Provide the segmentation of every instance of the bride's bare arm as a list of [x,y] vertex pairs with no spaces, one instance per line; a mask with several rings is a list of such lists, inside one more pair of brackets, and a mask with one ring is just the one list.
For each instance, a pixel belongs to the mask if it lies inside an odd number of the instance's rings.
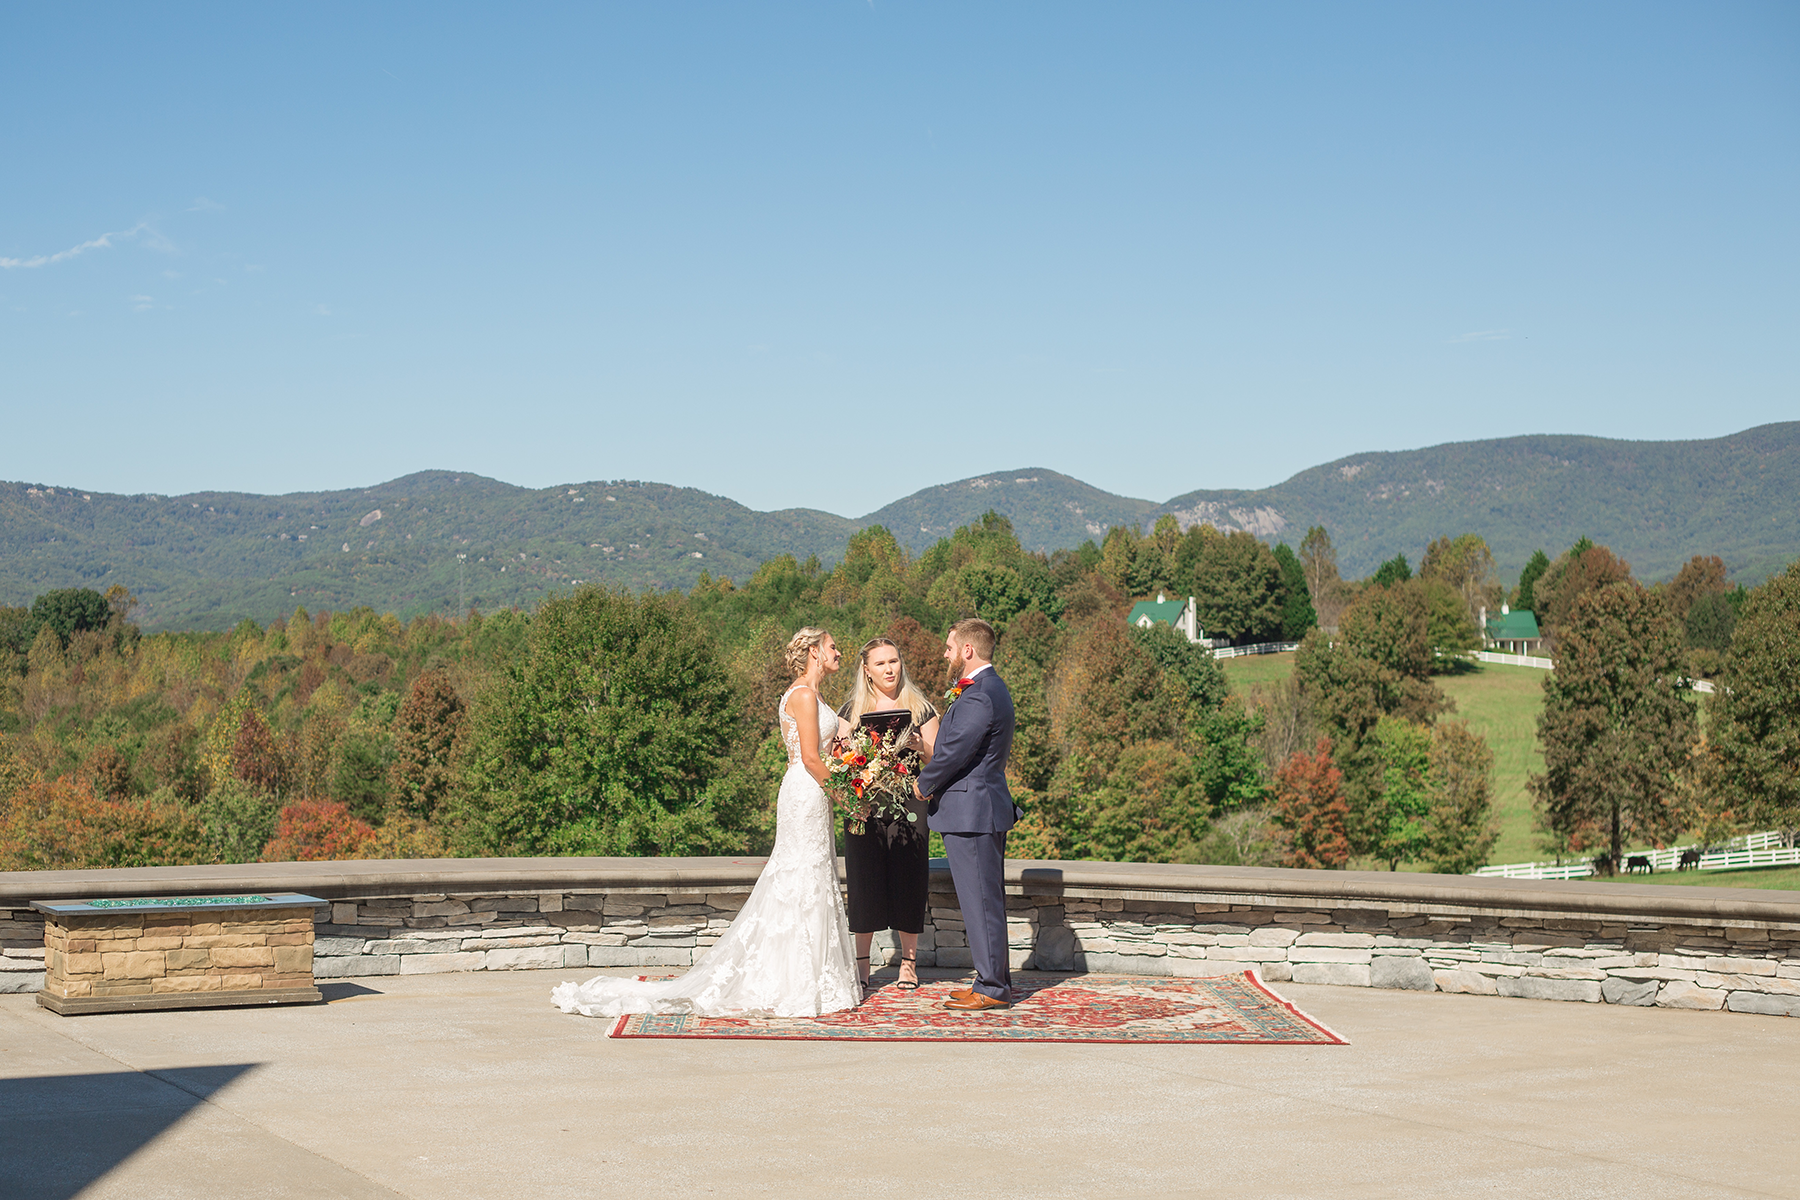
[[818,699],[812,688],[803,686],[793,690],[786,703],[789,716],[795,721],[799,740],[801,761],[810,776],[823,786],[830,772],[822,761],[819,725],[817,713]]

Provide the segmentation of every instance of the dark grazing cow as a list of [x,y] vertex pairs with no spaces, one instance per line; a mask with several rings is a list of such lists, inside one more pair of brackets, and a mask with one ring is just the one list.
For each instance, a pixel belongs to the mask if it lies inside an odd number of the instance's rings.
[[1626,872],[1631,873],[1641,870],[1647,873],[1654,873],[1654,867],[1648,855],[1633,855],[1626,858]]

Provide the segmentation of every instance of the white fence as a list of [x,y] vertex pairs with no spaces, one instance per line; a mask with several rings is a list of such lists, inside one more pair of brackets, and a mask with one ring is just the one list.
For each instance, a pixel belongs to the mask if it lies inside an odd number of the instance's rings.
[[[1488,651],[1472,652],[1471,657],[1480,662],[1548,670],[1554,670],[1554,661],[1548,657],[1517,655]],[[1690,679],[1687,684],[1693,691],[1710,694],[1716,692],[1714,683],[1706,680]]]
[[[1698,870],[1719,870],[1782,865],[1800,865],[1800,846],[1790,847],[1785,834],[1777,830],[1735,837],[1723,846],[1713,848],[1682,846],[1656,850],[1627,850],[1626,858],[1642,856],[1648,859],[1653,871],[1677,870],[1684,852],[1701,849]],[[1582,878],[1595,874],[1592,863],[1583,859],[1560,863],[1522,863],[1486,866],[1472,872],[1475,876],[1551,880]]]
[[1481,662],[1549,670],[1554,668],[1553,660],[1546,657],[1510,654],[1483,650],[1473,652],[1472,657]]
[[1225,659],[1244,656],[1281,653],[1296,651],[1300,646],[1300,642],[1276,642],[1250,645],[1215,647],[1212,652],[1215,659]]

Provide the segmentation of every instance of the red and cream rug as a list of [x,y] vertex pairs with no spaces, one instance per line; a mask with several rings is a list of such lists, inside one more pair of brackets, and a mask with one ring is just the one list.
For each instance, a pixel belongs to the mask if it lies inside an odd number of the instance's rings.
[[804,1040],[951,1041],[1344,1045],[1348,1041],[1273,991],[1250,970],[1240,974],[1199,979],[1023,972],[1014,974],[1015,999],[1011,1009],[972,1014],[951,1012],[940,1007],[966,980],[928,981],[916,991],[902,991],[889,982],[854,1010],[813,1018],[704,1018],[685,1015],[635,1014],[619,1017],[608,1031],[612,1037]]

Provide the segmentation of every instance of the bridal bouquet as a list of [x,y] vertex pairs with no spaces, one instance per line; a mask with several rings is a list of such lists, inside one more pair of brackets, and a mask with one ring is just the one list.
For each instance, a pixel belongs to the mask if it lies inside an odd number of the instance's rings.
[[845,813],[847,832],[861,834],[871,818],[916,821],[918,816],[907,805],[914,796],[913,779],[917,769],[917,755],[897,739],[872,728],[858,728],[843,747],[828,758],[829,775],[824,786],[838,808]]

